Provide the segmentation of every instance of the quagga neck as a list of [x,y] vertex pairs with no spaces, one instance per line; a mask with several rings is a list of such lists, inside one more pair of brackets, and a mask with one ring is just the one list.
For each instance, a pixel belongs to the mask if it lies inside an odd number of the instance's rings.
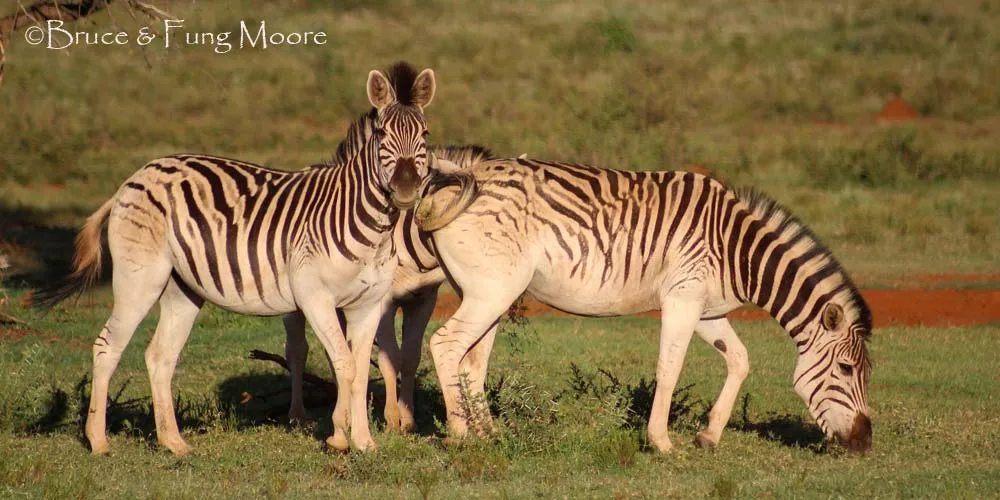
[[383,184],[378,156],[378,139],[371,129],[375,124],[370,115],[366,115],[352,125],[345,140],[338,148],[337,153],[331,162],[325,165],[306,170],[299,189],[302,193],[301,198],[308,204],[307,211],[314,213],[301,236],[308,235],[328,250],[335,249],[350,259],[357,259],[364,248],[375,248],[383,245],[390,240],[392,227],[399,215],[398,211],[391,203]]
[[733,267],[730,274],[732,289],[742,301],[752,303],[766,311],[794,337],[822,312],[822,306],[842,293],[846,296],[844,303],[860,303],[858,290],[832,254],[805,225],[774,201],[761,194],[750,191],[734,192],[728,203],[732,215],[729,219],[728,250]]

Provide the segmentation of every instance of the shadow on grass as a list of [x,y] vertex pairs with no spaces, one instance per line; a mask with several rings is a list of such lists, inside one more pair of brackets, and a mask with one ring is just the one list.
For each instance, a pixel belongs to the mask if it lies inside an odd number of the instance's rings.
[[[6,255],[12,267],[5,272],[5,280],[10,284],[35,288],[53,283],[69,273],[74,251],[74,241],[79,228],[73,227],[55,227],[49,222],[53,217],[62,214],[43,212],[22,208],[5,207],[0,204],[0,253]],[[110,256],[105,252],[106,265]],[[80,217],[90,214],[73,214]]]
[[808,449],[816,453],[823,453],[827,451],[825,436],[818,426],[805,420],[801,416],[788,414],[782,415],[771,414],[759,421],[752,421],[749,416],[748,410],[750,395],[746,393],[743,398],[742,409],[742,417],[739,423],[733,423],[729,427],[741,432],[751,432],[756,434],[767,441],[778,442],[785,446],[797,448]]
[[[235,429],[239,430],[264,425],[288,426],[288,412],[291,400],[290,378],[287,374],[265,373],[247,373],[227,379],[220,384],[216,393],[220,406],[227,409]],[[311,383],[304,384],[303,395],[308,421],[314,423],[313,432],[315,438],[322,440],[332,433],[331,414],[337,399],[336,386],[332,380],[324,380],[325,384]],[[436,387],[428,387],[420,382],[431,374],[427,369],[418,373],[418,385],[415,389],[414,397],[416,433],[420,435],[434,435],[438,429],[435,420],[443,423],[445,412],[440,393]],[[368,385],[368,408],[372,429],[384,429],[385,384],[381,379],[373,378]]]

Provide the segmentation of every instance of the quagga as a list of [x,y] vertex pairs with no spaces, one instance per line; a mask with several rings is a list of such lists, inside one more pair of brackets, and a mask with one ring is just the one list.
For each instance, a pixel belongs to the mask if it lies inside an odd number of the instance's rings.
[[[385,381],[386,393],[384,412],[387,429],[408,432],[414,427],[413,396],[416,372],[420,362],[423,335],[435,306],[439,287],[446,279],[429,246],[429,235],[419,230],[413,219],[413,210],[404,210],[392,234],[399,259],[387,304],[377,329],[378,365]],[[289,415],[291,422],[300,422],[306,417],[302,391],[302,377],[308,350],[304,331],[305,319],[299,311],[283,317],[286,334],[286,356],[292,381],[292,400]],[[437,146],[430,148],[436,170],[445,171],[463,169],[492,157],[488,149],[477,145]],[[403,312],[402,335],[402,350],[395,337],[395,315],[400,308]]]
[[398,219],[400,209],[412,206],[428,170],[425,137],[428,132],[422,109],[430,103],[435,91],[434,72],[428,68],[418,75],[408,64],[398,63],[386,74],[374,70],[368,75],[367,94],[373,109],[353,124],[331,165],[290,172],[269,169],[241,161],[201,155],[175,155],[153,160],[130,177],[112,198],[88,218],[77,239],[74,272],[61,284],[34,294],[34,305],[47,308],[77,293],[96,279],[101,268],[101,232],[105,220],[108,225],[108,246],[112,255],[114,303],[112,313],[93,346],[94,372],[86,434],[95,455],[109,451],[105,428],[108,384],[123,351],[139,323],[158,299],[161,317],[145,356],[153,399],[158,441],[178,456],[190,451],[177,428],[170,385],[178,355],[205,300],[239,313],[273,316],[301,310],[319,337],[333,365],[338,384],[338,400],[332,416],[334,433],[326,442],[338,449],[348,449],[347,432],[350,421],[351,444],[362,450],[373,448],[366,412],[367,366],[384,296],[388,293],[397,261],[391,239],[393,225]]
[[866,346],[872,323],[869,309],[843,268],[807,228],[774,201],[751,191],[734,190],[704,175],[679,172],[625,172],[575,165],[517,159],[484,162],[462,173],[432,177],[430,190],[416,210],[417,223],[431,233],[436,255],[464,299],[456,313],[431,337],[430,348],[445,397],[450,431],[459,436],[468,432],[468,423],[459,412],[461,371],[469,374],[469,392],[480,394],[498,317],[525,291],[553,307],[587,317],[621,315],[661,309],[662,321],[654,400],[647,431],[650,441],[662,453],[672,448],[667,429],[670,402],[692,333],[714,346],[727,362],[727,379],[709,415],[708,427],[695,437],[699,446],[714,446],[718,441],[749,368],[746,350],[724,315],[745,303],[754,303],[770,313],[788,331],[797,346],[798,358],[794,373],[794,387],[823,431],[852,450],[867,450],[871,444],[871,427],[866,400],[871,367]]

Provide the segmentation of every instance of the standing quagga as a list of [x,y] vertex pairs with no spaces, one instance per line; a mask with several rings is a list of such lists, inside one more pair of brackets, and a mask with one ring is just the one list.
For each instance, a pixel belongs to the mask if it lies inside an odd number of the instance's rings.
[[338,400],[332,415],[334,434],[326,441],[337,449],[349,448],[346,432],[350,420],[351,444],[362,450],[373,447],[366,412],[367,365],[383,299],[389,289],[397,261],[390,236],[400,209],[412,206],[428,170],[425,139],[427,128],[422,109],[432,101],[435,89],[433,70],[417,73],[405,63],[397,63],[387,74],[370,71],[366,91],[374,109],[353,124],[332,165],[291,172],[272,170],[244,162],[209,156],[177,155],[154,160],[132,175],[111,199],[88,218],[77,240],[74,271],[63,284],[36,293],[33,304],[48,308],[95,281],[101,266],[101,230],[108,221],[108,243],[114,264],[112,313],[93,346],[94,376],[86,433],[94,454],[109,451],[105,428],[108,384],[123,351],[143,317],[158,299],[161,317],[145,356],[150,379],[159,442],[178,456],[190,451],[177,429],[170,384],[179,353],[205,299],[234,312],[259,315],[277,315],[302,310],[331,359],[338,383]]
[[790,334],[799,351],[793,386],[823,431],[853,450],[867,450],[871,443],[871,428],[866,401],[871,366],[866,347],[872,323],[868,307],[842,267],[803,224],[766,196],[748,191],[735,191],[704,175],[679,172],[623,172],[583,166],[517,159],[484,162],[462,173],[432,177],[430,190],[416,210],[418,225],[432,233],[433,246],[443,267],[463,298],[460,308],[430,339],[431,351],[444,394],[450,431],[461,437],[469,427],[459,411],[459,372],[466,372],[472,397],[480,395],[498,317],[525,291],[555,308],[586,316],[614,316],[661,309],[662,321],[654,400],[647,433],[652,444],[663,453],[673,448],[666,432],[670,402],[693,332],[715,347],[727,362],[727,379],[709,415],[708,428],[697,435],[696,444],[711,447],[718,442],[748,369],[747,351],[724,315],[745,303],[754,303],[770,313]]
[[[393,280],[391,292],[377,330],[378,364],[385,382],[386,396],[384,411],[387,429],[408,432],[414,427],[413,398],[416,373],[420,360],[423,335],[436,303],[439,288],[446,278],[429,246],[429,235],[419,230],[413,219],[413,210],[404,210],[395,227],[393,237],[399,260]],[[302,421],[306,417],[302,391],[302,378],[308,350],[304,331],[305,319],[299,311],[283,317],[286,334],[286,356],[292,381],[292,396],[289,417],[292,422]],[[434,167],[441,171],[464,169],[480,161],[491,159],[491,153],[486,148],[476,145],[430,147],[430,153],[435,158]],[[400,307],[403,312],[402,335],[402,350],[397,342],[395,334],[395,315]]]

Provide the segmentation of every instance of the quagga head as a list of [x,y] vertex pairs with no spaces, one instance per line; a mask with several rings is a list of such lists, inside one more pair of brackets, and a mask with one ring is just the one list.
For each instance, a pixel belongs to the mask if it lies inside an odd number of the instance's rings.
[[401,62],[391,67],[387,75],[377,70],[370,71],[367,83],[367,94],[371,104],[377,109],[376,134],[379,141],[378,154],[382,186],[388,193],[394,205],[402,210],[413,206],[417,198],[420,184],[428,175],[426,139],[428,132],[423,110],[433,99],[436,87],[434,72],[428,68],[417,74],[408,64]]
[[868,415],[867,390],[871,368],[866,343],[871,331],[871,316],[859,294],[842,305],[832,300],[821,306],[817,316],[806,326],[798,346],[799,354],[794,374],[794,389],[806,403],[814,419],[827,436],[834,439],[852,451],[863,452],[870,449],[872,440],[872,426]]

